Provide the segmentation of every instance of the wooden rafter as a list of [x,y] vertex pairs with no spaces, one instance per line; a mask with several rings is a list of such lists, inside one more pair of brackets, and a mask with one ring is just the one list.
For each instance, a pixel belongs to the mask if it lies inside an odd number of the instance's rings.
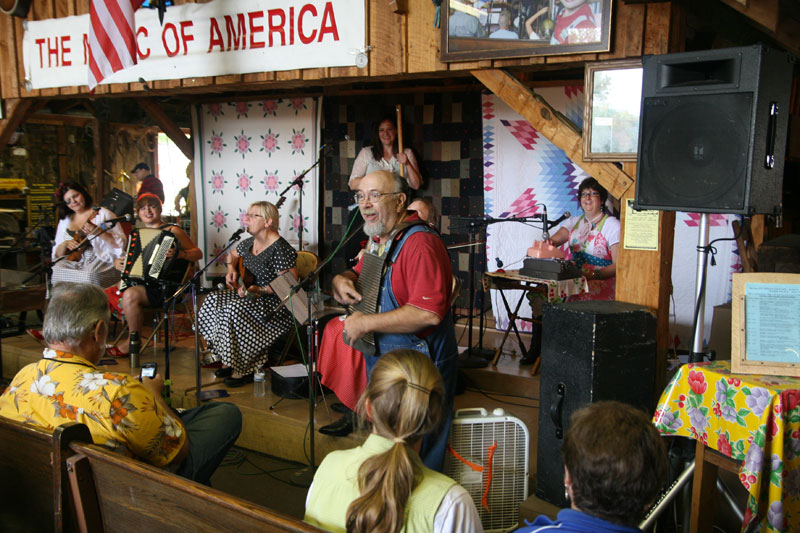
[[6,109],[8,114],[7,119],[0,120],[0,150],[2,150],[8,143],[15,130],[20,126],[34,113],[44,106],[47,100],[39,99],[11,99],[7,101]]
[[147,112],[156,124],[176,145],[189,160],[193,161],[193,143],[184,133],[182,129],[165,113],[163,109],[158,103],[151,99],[143,98],[137,98],[136,100]]
[[582,155],[582,134],[575,125],[560,113],[551,107],[544,99],[507,72],[499,69],[488,70],[475,70],[471,73],[496,95],[522,116],[544,136],[555,145],[565,151],[568,157],[607,189],[612,196],[619,199],[633,184],[634,180],[612,163],[584,161]]

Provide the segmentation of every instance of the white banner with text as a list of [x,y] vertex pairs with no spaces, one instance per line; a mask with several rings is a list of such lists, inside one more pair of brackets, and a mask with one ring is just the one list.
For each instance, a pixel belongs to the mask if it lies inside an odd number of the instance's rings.
[[[328,67],[355,65],[356,55],[365,48],[365,8],[363,0],[215,0],[204,4],[185,4],[169,7],[161,26],[155,9],[138,9],[135,14],[138,64],[106,78],[102,83],[120,83]],[[23,49],[26,79],[30,89],[86,85],[88,80],[88,33],[91,19],[86,15],[26,22]]]

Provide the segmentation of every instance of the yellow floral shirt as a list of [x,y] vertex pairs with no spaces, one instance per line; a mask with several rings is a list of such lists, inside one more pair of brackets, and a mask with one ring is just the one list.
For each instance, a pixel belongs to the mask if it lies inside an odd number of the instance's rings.
[[165,466],[171,462],[183,446],[186,436],[180,423],[157,403],[152,395],[137,379],[125,374],[100,369],[80,356],[45,348],[44,358],[21,369],[0,397],[0,415],[10,419],[39,426],[51,430],[64,423],[74,420],[87,425],[95,443],[143,460],[155,466]]

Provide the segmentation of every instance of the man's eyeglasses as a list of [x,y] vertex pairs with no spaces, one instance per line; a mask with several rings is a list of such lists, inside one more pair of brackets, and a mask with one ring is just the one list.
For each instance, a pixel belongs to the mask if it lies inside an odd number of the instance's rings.
[[400,192],[391,192],[383,193],[376,191],[371,191],[365,194],[361,192],[354,193],[353,197],[356,203],[360,204],[364,203],[368,197],[372,203],[378,202],[383,196],[398,194]]
[[582,198],[586,198],[599,197],[600,195],[601,194],[595,191],[588,191],[590,192],[585,192],[581,193],[580,197]]

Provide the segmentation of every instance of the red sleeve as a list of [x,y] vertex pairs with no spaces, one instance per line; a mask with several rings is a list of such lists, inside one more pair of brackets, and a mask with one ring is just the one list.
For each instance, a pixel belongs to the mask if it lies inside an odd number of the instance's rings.
[[448,314],[452,289],[452,273],[449,255],[440,237],[436,234],[421,231],[409,236],[402,249],[393,268],[392,285],[395,297],[400,306],[408,304],[433,313],[442,318]]

